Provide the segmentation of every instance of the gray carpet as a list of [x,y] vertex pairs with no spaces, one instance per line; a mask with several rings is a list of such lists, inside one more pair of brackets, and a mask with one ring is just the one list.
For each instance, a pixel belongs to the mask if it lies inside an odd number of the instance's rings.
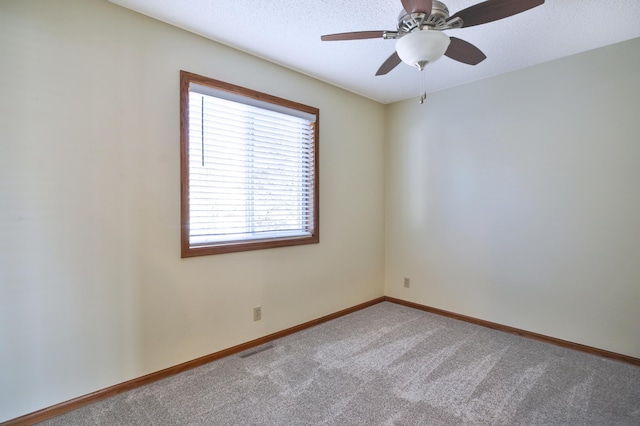
[[132,391],[96,403],[47,421],[48,425],[356,425],[640,425],[640,367],[581,353],[385,302],[273,342],[273,347],[244,358],[234,355]]

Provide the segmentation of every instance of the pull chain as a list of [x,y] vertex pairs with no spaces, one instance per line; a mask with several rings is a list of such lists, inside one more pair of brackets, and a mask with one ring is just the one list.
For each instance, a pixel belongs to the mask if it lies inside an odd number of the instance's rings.
[[426,92],[426,74],[423,68],[420,72],[420,91],[421,95],[419,99],[419,104],[423,104],[426,99],[427,95]]

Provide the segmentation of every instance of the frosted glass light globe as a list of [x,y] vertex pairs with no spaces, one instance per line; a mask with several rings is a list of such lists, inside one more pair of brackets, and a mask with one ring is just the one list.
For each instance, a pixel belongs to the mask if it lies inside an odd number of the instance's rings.
[[407,64],[418,67],[420,70],[426,65],[434,62],[444,55],[450,43],[449,37],[441,31],[424,29],[407,34],[396,41],[396,51],[401,60]]

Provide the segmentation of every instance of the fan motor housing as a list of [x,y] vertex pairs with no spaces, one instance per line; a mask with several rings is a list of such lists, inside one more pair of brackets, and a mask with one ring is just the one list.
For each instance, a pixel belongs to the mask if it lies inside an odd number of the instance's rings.
[[400,13],[398,19],[398,32],[401,34],[409,33],[417,29],[421,29],[425,26],[434,29],[442,29],[447,26],[446,20],[449,18],[449,10],[445,4],[437,0],[433,0],[431,13],[428,17],[425,13],[416,13],[410,14],[403,10]]

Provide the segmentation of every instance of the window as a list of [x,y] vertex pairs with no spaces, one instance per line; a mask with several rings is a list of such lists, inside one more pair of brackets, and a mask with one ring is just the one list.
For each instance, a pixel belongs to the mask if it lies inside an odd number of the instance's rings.
[[182,257],[213,254],[314,243],[319,242],[318,177],[318,135],[319,110],[315,108],[186,72],[181,70],[181,233]]

